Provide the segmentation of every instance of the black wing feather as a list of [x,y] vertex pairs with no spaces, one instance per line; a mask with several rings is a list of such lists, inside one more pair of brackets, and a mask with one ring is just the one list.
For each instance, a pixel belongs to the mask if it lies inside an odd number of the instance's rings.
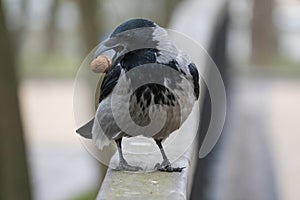
[[194,63],[190,63],[188,66],[188,67],[193,79],[194,89],[194,93],[197,100],[199,97],[199,75],[196,65]]
[[119,77],[121,73],[121,66],[119,65],[115,65],[115,66],[111,68],[105,76],[103,82],[101,86],[101,90],[100,94],[99,103],[111,93],[113,89],[116,85],[118,81]]

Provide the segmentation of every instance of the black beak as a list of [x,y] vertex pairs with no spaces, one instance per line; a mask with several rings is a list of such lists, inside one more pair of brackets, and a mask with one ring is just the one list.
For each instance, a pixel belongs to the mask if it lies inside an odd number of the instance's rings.
[[94,58],[96,58],[100,55],[105,55],[111,58],[112,62],[113,67],[114,66],[121,54],[122,55],[123,55],[125,51],[125,46],[122,44],[118,42],[117,42],[116,38],[108,38],[108,39],[102,42],[99,46],[95,53]]

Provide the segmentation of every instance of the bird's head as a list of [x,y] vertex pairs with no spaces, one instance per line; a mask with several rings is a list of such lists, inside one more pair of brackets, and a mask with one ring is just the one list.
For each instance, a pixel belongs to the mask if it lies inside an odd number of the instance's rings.
[[123,55],[131,51],[143,48],[156,48],[160,45],[161,41],[165,41],[165,38],[167,35],[166,31],[153,22],[149,20],[145,19],[132,19],[125,22],[120,25],[113,31],[108,39],[102,42],[98,48],[95,53],[95,58],[109,51],[113,50],[113,55],[110,54],[109,57],[111,58],[113,66],[120,61]]

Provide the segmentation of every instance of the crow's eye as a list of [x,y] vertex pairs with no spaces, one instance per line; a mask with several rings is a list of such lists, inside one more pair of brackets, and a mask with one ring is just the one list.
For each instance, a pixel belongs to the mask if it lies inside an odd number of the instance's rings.
[[117,52],[120,52],[124,50],[124,46],[120,46],[122,45],[118,46],[115,48],[116,53]]

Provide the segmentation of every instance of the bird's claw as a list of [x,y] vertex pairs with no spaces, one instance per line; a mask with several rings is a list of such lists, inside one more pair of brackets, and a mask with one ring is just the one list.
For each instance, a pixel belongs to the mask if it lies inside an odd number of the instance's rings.
[[155,166],[155,169],[159,170],[157,171],[168,172],[182,172],[182,170],[186,167],[172,167],[170,163],[169,163],[166,165],[163,164],[165,163],[159,164],[161,163],[157,163]]
[[142,168],[138,166],[134,166],[130,165],[126,162],[120,162],[119,165],[115,170],[120,171],[140,171],[144,170]]

